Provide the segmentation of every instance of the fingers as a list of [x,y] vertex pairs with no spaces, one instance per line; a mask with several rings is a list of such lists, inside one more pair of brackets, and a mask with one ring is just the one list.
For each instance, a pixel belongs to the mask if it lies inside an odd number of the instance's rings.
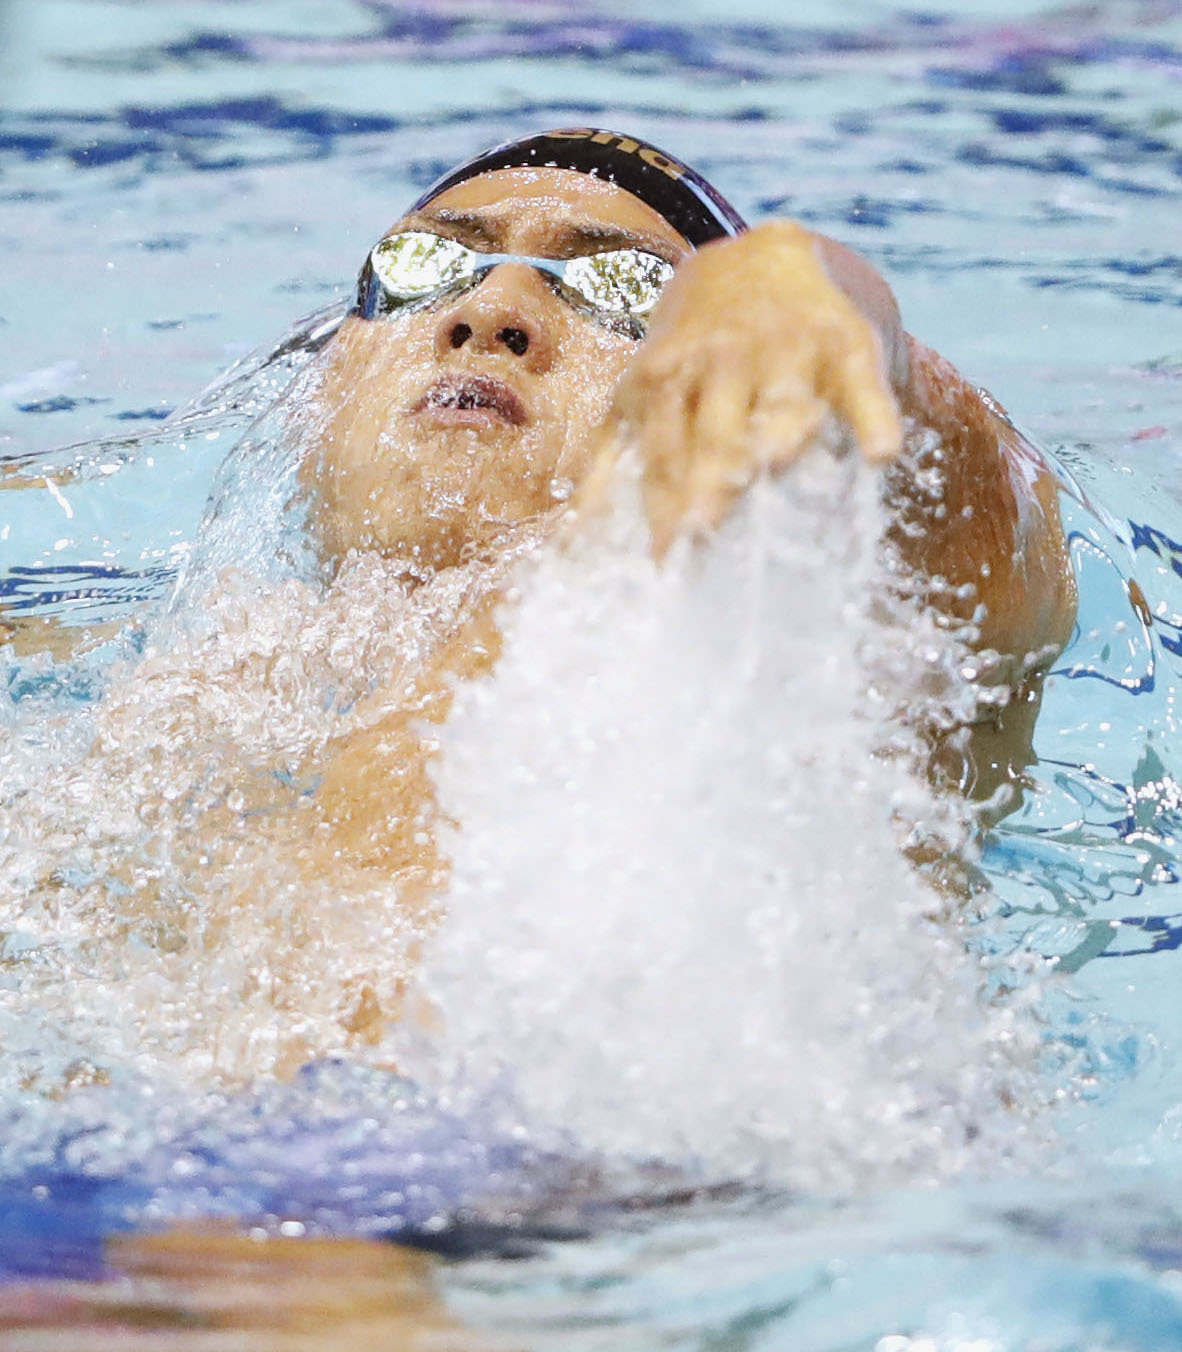
[[901,452],[902,426],[875,329],[818,264],[808,232],[759,230],[719,248],[704,250],[681,268],[658,308],[647,337],[617,387],[607,432],[637,447],[642,461],[642,491],[658,558],[680,532],[713,528],[759,472],[782,472],[814,443],[831,416],[845,426],[867,461],[878,465]]
[[680,380],[667,380],[662,388],[651,390],[644,425],[644,468],[642,482],[646,510],[652,531],[654,556],[661,558],[691,515],[692,475],[696,461],[700,458],[694,436],[694,417],[699,400],[697,377],[683,374]]
[[715,354],[700,372],[693,391],[695,407],[692,418],[691,433],[695,449],[701,454],[727,460],[733,466],[747,458],[743,450],[756,391],[752,388],[749,372],[732,352]]
[[654,531],[655,552],[660,555],[680,529],[705,530],[716,526],[759,468],[758,460],[751,455],[748,440],[750,410],[754,397],[750,370],[734,352],[706,350],[677,380],[669,381],[656,402],[657,409],[663,407],[659,463],[648,462],[644,481],[646,505]]
[[652,369],[630,374],[628,388],[617,406],[627,440],[639,444],[643,463],[642,488],[655,557],[661,558],[680,533],[709,531],[721,523],[735,501],[761,471],[782,472],[814,444],[829,414],[834,411],[848,424],[864,456],[876,464],[898,453],[902,426],[873,351],[860,353],[853,359],[829,364],[817,350],[801,343],[794,352],[779,353],[780,369],[771,380],[733,354],[714,354],[658,381]]
[[903,447],[903,428],[897,402],[887,381],[878,345],[872,334],[867,333],[862,342],[853,345],[846,351],[833,399],[836,409],[848,426],[863,457],[871,464],[881,464],[898,457]]
[[785,470],[814,442],[829,410],[828,402],[816,392],[814,376],[791,371],[782,374],[763,391],[755,404],[750,421],[750,434],[753,451],[762,466],[774,472]]

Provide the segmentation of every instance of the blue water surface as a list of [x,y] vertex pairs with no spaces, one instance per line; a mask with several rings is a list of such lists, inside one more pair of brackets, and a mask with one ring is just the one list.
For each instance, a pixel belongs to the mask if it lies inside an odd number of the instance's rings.
[[[114,0],[9,0],[0,13],[0,466],[20,488],[0,502],[0,606],[8,613],[143,621],[166,597],[187,559],[219,460],[266,390],[211,419],[192,398],[231,362],[276,341],[300,315],[342,302],[370,242],[442,170],[487,143],[545,125],[590,123],[633,129],[700,167],[751,220],[788,213],[866,253],[893,282],[909,328],[997,394],[1078,483],[1066,515],[1084,604],[1076,637],[1047,684],[1035,791],[988,839],[982,860],[1012,940],[1059,961],[1055,1036],[1076,1048],[1093,1088],[1060,1115],[1063,1167],[1038,1178],[978,1180],[837,1202],[748,1194],[637,1214],[570,1203],[578,1180],[483,1127],[423,1104],[405,1082],[337,1063],[309,1068],[291,1084],[191,1104],[180,1116],[113,1122],[102,1087],[76,1091],[53,1128],[18,1104],[0,1111],[0,1278],[95,1274],[109,1233],[171,1217],[297,1218],[322,1232],[430,1239],[459,1214],[481,1253],[449,1269],[448,1297],[471,1320],[527,1347],[875,1349],[890,1352],[1177,1348],[1182,1345],[1182,1065],[1175,1014],[1182,945],[1182,752],[1174,705],[1182,674],[1182,272],[1178,228],[1182,191],[1182,5],[1118,0],[1063,11],[1034,0],[894,5],[654,0],[640,13],[613,0],[448,0],[139,4]],[[58,680],[65,701],[93,698],[85,673],[49,673],[13,659],[6,676],[15,702]],[[556,1226],[580,1233],[515,1265],[497,1258],[514,1234],[546,1237]],[[1138,579],[1154,622],[1129,605],[1127,578]],[[76,476],[63,495],[44,476],[67,468]]]

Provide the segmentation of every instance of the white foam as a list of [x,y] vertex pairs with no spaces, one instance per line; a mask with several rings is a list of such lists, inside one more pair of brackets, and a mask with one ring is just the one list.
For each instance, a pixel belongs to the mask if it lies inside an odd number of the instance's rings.
[[954,654],[910,614],[904,629],[868,617],[866,599],[881,588],[877,477],[856,463],[814,453],[777,484],[759,484],[715,541],[654,566],[635,504],[522,574],[519,603],[503,620],[507,646],[492,678],[463,686],[442,743],[441,805],[460,824],[448,841],[454,868],[446,922],[428,952],[423,986],[439,1010],[441,1032],[402,1047],[412,1070],[461,1112],[492,1099],[507,1125],[543,1146],[566,1140],[616,1161],[656,1158],[722,1177],[745,1176],[826,1188],[899,1173],[940,1176],[989,1151],[1004,1153],[1023,1135],[1023,1115],[1013,1109],[1033,1046],[1017,1009],[991,1006],[981,997],[981,970],[955,923],[928,918],[947,909],[900,855],[898,816],[947,832],[947,813],[900,759],[876,756],[898,680],[954,670]]
[[[547,547],[518,575],[518,602],[504,610],[506,649],[492,679],[463,686],[443,738],[442,808],[463,826],[445,841],[454,862],[445,923],[429,958],[424,987],[442,1010],[443,1037],[427,1043],[398,1035],[372,1053],[382,1065],[394,1058],[464,1112],[498,1095],[509,1127],[541,1145],[563,1140],[621,1161],[654,1157],[715,1176],[747,1175],[825,1187],[879,1175],[940,1174],[1011,1147],[1026,1119],[1003,1104],[1023,1099],[1031,1040],[1019,1008],[988,1005],[961,930],[899,852],[900,820],[942,837],[961,825],[906,768],[909,735],[888,721],[901,699],[932,710],[965,695],[949,683],[956,656],[920,616],[870,619],[867,598],[882,594],[877,478],[854,461],[816,454],[779,482],[759,485],[715,540],[654,566],[636,504],[628,502],[564,551]],[[268,802],[298,793],[327,743],[355,728],[376,679],[393,692],[502,573],[455,570],[408,594],[392,563],[353,559],[327,591],[294,577],[276,585],[224,574],[137,665],[108,673],[108,695],[96,706],[32,697],[8,708],[0,758],[0,926],[8,935],[0,1024],[6,1055],[0,1090],[55,1093],[63,1081],[135,1070],[151,1085],[237,1083],[325,1055],[363,1056],[347,1029],[360,992],[368,986],[384,1010],[397,1007],[418,938],[392,883],[305,875],[292,865],[289,835],[267,836]]]
[[[99,704],[63,706],[50,695],[11,705],[0,751],[0,924],[13,961],[0,991],[0,1027],[5,1053],[0,1090],[29,1082],[52,1094],[80,1058],[103,1070],[135,1066],[152,1082],[235,1083],[349,1049],[346,1020],[367,985],[385,1009],[394,1006],[414,933],[392,880],[310,875],[298,867],[299,817],[292,830],[268,831],[272,806],[294,801],[314,785],[317,760],[329,738],[350,729],[378,671],[395,687],[462,604],[463,585],[424,587],[410,604],[393,567],[371,557],[353,561],[326,595],[294,579],[270,588],[230,573],[209,593],[191,630],[178,619],[140,661],[110,673],[108,692]],[[55,670],[48,658],[27,665],[27,675]]]

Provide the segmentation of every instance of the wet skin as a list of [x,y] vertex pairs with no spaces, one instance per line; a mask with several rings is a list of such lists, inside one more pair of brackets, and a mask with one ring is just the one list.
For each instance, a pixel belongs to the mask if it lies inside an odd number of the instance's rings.
[[[472,289],[430,307],[378,322],[349,317],[323,357],[318,441],[305,469],[321,546],[329,560],[373,548],[402,561],[412,583],[479,553],[494,555],[519,531],[549,532],[570,483],[579,516],[596,511],[625,444],[640,457],[653,552],[661,556],[679,533],[708,534],[758,474],[785,472],[830,420],[884,473],[898,547],[922,575],[947,580],[948,609],[985,607],[978,644],[1003,655],[996,674],[1017,692],[1009,710],[980,725],[968,764],[948,771],[982,794],[1020,773],[1038,703],[1039,676],[1070,635],[1076,601],[1049,470],[993,405],[944,361],[904,333],[890,289],[870,266],[842,246],[782,221],[695,252],[649,207],[610,185],[566,170],[508,170],[467,181],[392,229],[427,228],[479,249],[560,258],[596,250],[641,246],[678,265],[643,343],[574,311],[535,270],[523,265],[498,266]],[[128,1241],[111,1254],[121,1287],[16,1289],[0,1311],[0,1328],[23,1346],[60,1346],[64,1327],[91,1347],[126,1346],[128,1324],[148,1332],[159,1317],[162,1345],[282,1347],[477,1346],[439,1307],[426,1260],[373,1245],[255,1243],[235,1236],[190,1234]],[[364,877],[397,882],[406,906],[422,905],[425,933],[447,873],[436,847],[429,725],[447,718],[453,681],[488,671],[499,650],[496,588],[477,594],[466,615],[445,633],[409,683],[374,690],[316,770],[318,792],[250,816],[251,835],[268,835],[308,873],[363,896]],[[926,499],[901,453],[904,417],[938,432],[944,449],[941,501]],[[341,1011],[340,1024],[354,1041],[376,1041],[404,1009],[364,988]],[[244,867],[226,909],[250,907],[273,879]],[[242,810],[224,808],[205,823],[210,839],[241,829]],[[292,1050],[292,1068],[318,1050],[301,1044]]]
[[[534,268],[517,263],[495,267],[473,288],[424,308],[376,320],[350,317],[320,359],[318,397],[305,473],[322,550],[335,563],[351,550],[378,550],[399,562],[410,608],[433,606],[433,577],[474,579],[458,613],[430,614],[403,669],[373,672],[373,686],[340,717],[341,734],[288,774],[292,797],[277,802],[274,776],[260,776],[258,798],[208,809],[198,841],[230,842],[234,882],[211,903],[202,934],[215,947],[273,886],[276,857],[299,876],[285,884],[307,899],[394,888],[417,937],[437,923],[447,878],[430,767],[437,725],[447,719],[456,682],[488,672],[499,656],[498,612],[513,550],[522,540],[545,539],[573,504],[574,527],[600,509],[624,448],[638,460],[653,553],[661,557],[678,534],[706,537],[758,475],[777,474],[792,492],[791,463],[831,425],[882,471],[898,548],[922,576],[946,581],[941,595],[952,619],[984,606],[977,646],[1001,653],[990,677],[1015,691],[1010,705],[981,722],[969,747],[933,747],[938,774],[983,797],[1022,774],[1038,702],[1040,674],[1071,633],[1074,593],[1050,472],[992,404],[942,360],[904,334],[890,290],[868,263],[797,225],[778,221],[692,252],[658,215],[614,186],[567,170],[507,170],[466,181],[392,228],[429,228],[492,252],[554,257],[632,245],[653,251],[677,265],[641,342],[572,308]],[[363,981],[343,999],[338,1020],[348,1042],[377,1042],[407,1008],[387,958],[377,953],[373,989]],[[902,452],[905,418],[940,433],[943,492],[934,502]],[[280,944],[267,980],[278,1009],[302,999],[297,956]],[[281,1063],[294,1067],[317,1052],[296,1038]]]
[[[309,464],[318,503],[317,521],[324,548],[334,558],[353,548],[375,548],[404,559],[414,571],[446,567],[520,523],[553,509],[585,474],[594,432],[606,418],[613,390],[637,347],[637,340],[573,309],[536,270],[519,263],[493,268],[476,287],[428,308],[375,321],[349,317],[332,346],[321,395],[329,416],[318,454]],[[390,230],[427,229],[482,251],[562,258],[624,247],[639,247],[677,264],[691,253],[683,239],[649,206],[607,183],[565,171],[509,170],[468,180]]]
[[[889,461],[902,449],[901,413],[938,431],[951,450],[943,465],[948,510],[908,533],[905,551],[920,571],[974,587],[986,611],[980,645],[1025,660],[1045,647],[1062,646],[1070,632],[1075,606],[1050,473],[990,401],[940,358],[905,334],[891,290],[871,266],[843,246],[789,222],[773,222],[694,252],[660,215],[629,193],[590,176],[559,169],[510,169],[469,179],[391,227],[428,229],[481,250],[561,258],[618,247],[644,247],[678,266],[642,344],[574,310],[535,269],[515,263],[495,268],[475,287],[434,306],[380,320],[347,318],[327,357],[322,395],[326,426],[307,468],[323,550],[336,559],[352,548],[374,548],[401,559],[417,574],[453,564],[519,525],[553,510],[571,486],[603,478],[625,441],[640,452],[655,553],[661,554],[679,532],[711,529],[757,473],[784,470],[830,419],[843,427],[868,460]],[[896,494],[906,505],[922,495],[899,479]]]
[[[1075,599],[1051,474],[995,407],[946,363],[905,334],[891,290],[871,266],[848,250],[791,222],[774,222],[693,252],[662,218],[621,188],[572,171],[511,169],[468,179],[391,229],[429,229],[480,250],[557,257],[630,246],[648,249],[677,265],[641,343],[574,310],[535,269],[519,264],[497,266],[475,287],[424,309],[375,320],[349,317],[326,356],[323,383],[324,431],[308,467],[322,549],[333,559],[352,549],[377,549],[403,561],[408,577],[421,578],[479,552],[494,556],[517,529],[551,530],[557,495],[574,483],[576,517],[585,518],[603,501],[624,444],[639,456],[654,555],[661,556],[678,533],[708,534],[758,474],[784,472],[827,426],[837,426],[868,460],[883,465],[899,549],[921,574],[946,580],[964,619],[984,603],[978,645],[1004,654],[991,677],[1016,691],[1010,706],[984,720],[967,749],[934,748],[940,775],[983,797],[1022,775],[1039,698],[1039,674],[1071,634]],[[499,650],[495,594],[487,594],[426,660],[411,695],[376,691],[363,729],[341,737],[320,769],[316,830],[297,828],[298,850],[312,872],[348,867],[399,880],[408,899],[421,903],[444,886],[447,864],[436,851],[430,739],[421,729],[447,717],[454,680],[489,670]],[[927,500],[903,458],[903,416],[937,430],[946,448],[941,502]],[[389,1011],[370,1007],[355,1034],[376,1037]]]
[[249,1349],[253,1352],[319,1352],[326,1348],[349,1352],[478,1352],[498,1346],[449,1313],[437,1281],[438,1265],[428,1255],[389,1244],[347,1239],[303,1239],[239,1235],[228,1228],[209,1227],[111,1239],[107,1246],[108,1279],[90,1282],[44,1281],[0,1289],[0,1343],[15,1352],[48,1352],[52,1349],[85,1348],[89,1352],[164,1352],[212,1352],[216,1349]]

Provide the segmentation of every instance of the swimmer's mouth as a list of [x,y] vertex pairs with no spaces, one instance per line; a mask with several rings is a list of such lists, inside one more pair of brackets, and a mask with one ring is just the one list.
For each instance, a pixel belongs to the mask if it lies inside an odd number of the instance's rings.
[[523,425],[527,420],[526,411],[520,399],[506,383],[490,376],[471,375],[460,377],[444,377],[435,382],[413,408],[412,412],[430,411],[446,422],[473,425],[487,421],[490,415],[512,425]]

